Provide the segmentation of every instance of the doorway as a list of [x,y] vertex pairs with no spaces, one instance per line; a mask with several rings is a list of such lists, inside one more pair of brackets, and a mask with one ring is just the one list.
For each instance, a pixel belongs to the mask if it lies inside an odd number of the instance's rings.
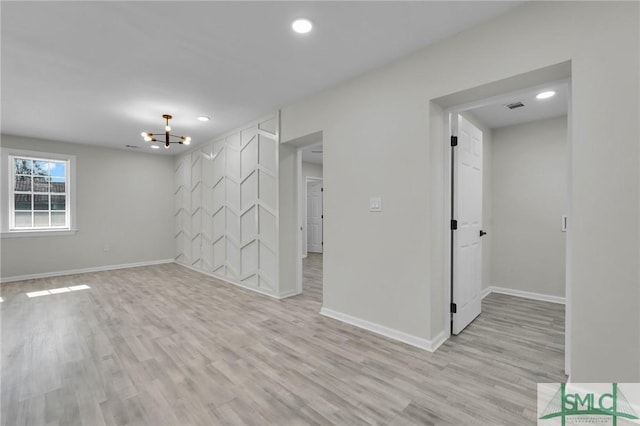
[[298,198],[299,196],[298,211],[300,236],[299,241],[300,246],[299,263],[298,293],[316,302],[322,303],[323,285],[323,263],[324,241],[323,235],[324,221],[324,205],[323,201],[324,187],[323,164],[323,147],[321,142],[316,142],[299,148],[298,153],[299,187]]
[[[445,163],[449,178],[446,191],[450,191],[451,237],[447,242],[451,290],[447,308],[452,334],[459,334],[481,311],[481,299],[493,293],[497,293],[566,305],[565,336],[570,336],[569,310],[570,304],[569,271],[565,269],[571,248],[566,244],[566,218],[570,211],[569,173],[570,167],[570,100],[569,79],[537,85],[446,110],[447,146],[451,145],[451,155]],[[479,125],[483,134],[487,133],[489,145],[480,151],[484,158],[479,164],[484,168],[480,178],[464,185],[465,176],[460,174],[465,166],[461,147],[464,130],[457,125],[467,120]],[[476,210],[481,221],[475,230],[464,216],[464,209]],[[480,240],[480,262],[472,249],[474,240]],[[565,370],[569,372],[568,357],[568,337],[565,344]],[[469,315],[463,308],[470,303],[474,308]],[[469,228],[473,240],[462,234]],[[537,97],[544,92],[556,92],[552,95]],[[477,199],[482,200],[478,211]],[[456,145],[452,136],[458,136]],[[480,238],[486,231],[489,236]]]

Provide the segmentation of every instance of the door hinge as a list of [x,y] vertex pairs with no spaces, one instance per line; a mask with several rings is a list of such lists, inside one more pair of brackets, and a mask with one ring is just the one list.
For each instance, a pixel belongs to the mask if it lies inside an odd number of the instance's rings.
[[456,230],[458,229],[458,225],[457,220],[451,220],[450,227],[451,225],[451,230]]
[[450,312],[453,313],[457,313],[457,307],[456,303],[451,303],[450,306]]
[[456,136],[451,136],[451,146],[453,147],[458,145],[458,137]]

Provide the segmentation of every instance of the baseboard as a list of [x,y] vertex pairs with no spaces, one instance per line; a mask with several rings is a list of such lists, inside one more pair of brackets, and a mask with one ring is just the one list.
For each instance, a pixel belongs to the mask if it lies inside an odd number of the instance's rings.
[[281,293],[276,297],[279,299],[283,299],[299,295],[301,292],[295,289]]
[[448,337],[444,331],[438,334],[434,340],[430,340],[422,338],[391,328],[346,314],[322,307],[320,313],[321,315],[343,322],[392,339],[433,353]]
[[492,287],[490,286],[485,288],[484,288],[481,293],[481,298],[483,299],[489,295],[490,293],[491,295],[492,289],[491,291]]
[[562,304],[566,304],[566,301],[564,297],[555,296],[512,289],[494,286],[490,286],[482,290],[482,298],[484,298],[490,294],[494,293],[520,297],[528,299],[548,302]]
[[252,291],[256,293],[270,297],[278,300],[297,295],[298,294],[296,290],[292,290],[281,294],[274,294],[258,288],[249,286],[241,282],[232,280],[227,277],[193,267],[193,266],[184,264],[179,262],[174,262],[178,265],[182,266],[186,268],[205,275],[222,281],[229,284],[248,290]]
[[157,265],[162,264],[173,263],[175,259],[163,259],[160,260],[114,265],[110,265],[61,271],[57,271],[42,273],[0,278],[0,283],[5,283],[28,280],[61,276],[77,274],[97,272],[137,267]]
[[451,335],[448,331],[443,330],[431,341],[432,343],[432,348],[431,352],[435,352],[442,344],[448,340]]

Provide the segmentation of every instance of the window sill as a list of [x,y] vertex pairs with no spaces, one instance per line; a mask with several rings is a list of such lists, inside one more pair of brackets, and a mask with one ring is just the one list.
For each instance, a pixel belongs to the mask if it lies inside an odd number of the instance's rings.
[[13,238],[36,237],[42,237],[65,236],[74,235],[79,231],[76,229],[62,229],[60,230],[35,230],[2,232],[0,235],[2,239],[7,238]]

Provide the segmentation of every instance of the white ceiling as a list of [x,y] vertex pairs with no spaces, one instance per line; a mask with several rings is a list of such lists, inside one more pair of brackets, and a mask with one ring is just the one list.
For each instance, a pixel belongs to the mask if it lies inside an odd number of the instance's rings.
[[[145,148],[140,136],[141,131],[161,132],[163,127],[162,113],[172,113],[174,133],[191,136],[196,145],[291,103],[403,56],[517,6],[521,2],[399,2],[150,2],[3,2],[1,6],[2,133],[123,148],[127,143]],[[314,30],[308,35],[296,35],[290,29],[291,20],[305,16],[314,22]],[[171,150],[153,151],[174,155],[188,148],[174,145]],[[195,120],[199,114],[213,117],[207,124]]]
[[[499,101],[495,102],[490,102],[486,105],[470,110],[474,115],[489,128],[498,128],[560,116],[567,115],[569,98],[569,88],[567,82],[555,82],[533,88],[525,89],[509,94],[500,97]],[[556,95],[550,98],[541,100],[536,99],[536,94],[550,90],[556,91]],[[516,102],[524,103],[524,107],[513,109],[508,108],[505,106]]]

